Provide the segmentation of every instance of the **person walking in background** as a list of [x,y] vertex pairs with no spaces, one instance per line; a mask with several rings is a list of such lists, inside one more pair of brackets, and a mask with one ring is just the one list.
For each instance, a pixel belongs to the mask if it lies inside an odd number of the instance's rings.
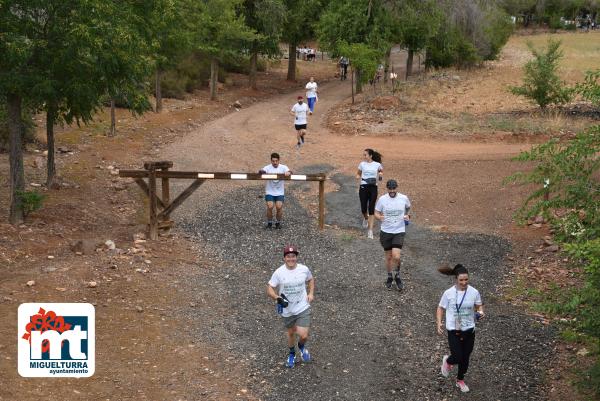
[[[467,270],[462,264],[458,264],[453,268],[444,265],[438,269],[442,274],[455,276],[455,284],[443,293],[436,312],[437,332],[441,335],[447,334],[451,355],[444,355],[440,369],[443,376],[448,377],[454,365],[458,365],[456,385],[462,392],[469,392],[469,387],[464,383],[464,378],[469,366],[470,355],[474,347],[475,335],[475,322],[485,316],[480,294],[476,288],[469,286],[469,275]],[[442,320],[445,315],[445,331]]]
[[309,110],[309,114],[313,115],[315,105],[318,100],[318,86],[316,82],[314,81],[314,77],[311,76],[309,81],[306,85],[305,87],[307,92],[306,91],[306,96],[308,104]]
[[348,57],[342,56],[339,61],[340,71],[340,76],[341,80],[346,80],[347,78],[347,71],[349,63]]
[[382,159],[381,154],[367,147],[363,153],[363,160],[358,164],[357,177],[359,180],[359,195],[361,210],[363,217],[362,227],[367,229],[367,237],[373,239],[373,228],[375,208],[378,192],[377,183],[383,179],[383,167],[381,163]]
[[[381,222],[380,242],[384,250],[387,273],[386,287],[391,290],[393,281],[399,291],[404,287],[400,276],[401,256],[401,250],[403,246],[407,222],[411,219],[408,214],[411,207],[410,201],[406,195],[397,193],[398,184],[393,178],[387,181],[386,186],[388,193],[380,197],[375,206],[375,218]],[[392,273],[395,267],[396,271],[395,276],[396,277],[392,278]]]
[[[265,227],[271,229],[273,226],[273,207],[276,211],[275,228],[280,229],[282,225],[284,196],[284,180],[270,180],[266,182],[265,189],[265,198],[267,210],[266,215],[267,221]],[[271,153],[271,164],[267,165],[259,170],[259,174],[283,174],[287,176],[291,175],[291,172],[287,166],[280,163],[280,157],[278,153]]]
[[294,126],[296,131],[297,141],[297,149],[299,149],[305,141],[304,137],[306,133],[307,125],[307,115],[309,111],[308,106],[304,102],[304,98],[298,95],[297,102],[291,109],[291,114],[295,116]]
[[297,262],[298,250],[295,246],[289,245],[284,248],[283,254],[285,263],[273,273],[267,287],[267,295],[278,304],[286,331],[289,352],[285,363],[288,368],[293,368],[296,361],[296,342],[303,362],[308,362],[312,359],[306,345],[308,339],[311,319],[311,304],[314,299],[315,281],[309,268]]

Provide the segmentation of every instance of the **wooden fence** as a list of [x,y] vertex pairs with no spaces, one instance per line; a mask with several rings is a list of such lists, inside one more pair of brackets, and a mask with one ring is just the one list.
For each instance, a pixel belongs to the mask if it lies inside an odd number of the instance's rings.
[[[302,181],[319,181],[319,202],[318,225],[321,230],[324,225],[324,183],[326,179],[326,174],[293,174],[289,176],[282,174],[241,173],[217,172],[172,171],[173,161],[144,162],[144,170],[119,170],[119,176],[133,178],[138,185],[149,198],[149,217],[148,234],[150,239],[157,239],[159,229],[167,229],[172,227],[174,223],[170,218],[171,213],[179,206],[197,189],[208,180],[279,180]],[[194,180],[187,188],[171,201],[169,179],[189,179]],[[161,197],[157,191],[157,179],[161,179]]]

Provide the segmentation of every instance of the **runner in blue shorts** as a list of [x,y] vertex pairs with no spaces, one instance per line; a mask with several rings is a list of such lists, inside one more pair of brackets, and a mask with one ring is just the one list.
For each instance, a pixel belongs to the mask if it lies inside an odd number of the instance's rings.
[[[282,225],[284,196],[284,180],[270,180],[266,182],[265,194],[265,198],[267,210],[266,215],[267,217],[266,228],[272,229],[274,222],[275,224],[275,228],[280,229]],[[280,157],[278,153],[271,153],[271,164],[267,165],[259,170],[259,174],[283,174],[287,176],[291,175],[291,170],[286,165],[280,164]],[[273,208],[276,208],[276,217],[275,222],[273,219]]]

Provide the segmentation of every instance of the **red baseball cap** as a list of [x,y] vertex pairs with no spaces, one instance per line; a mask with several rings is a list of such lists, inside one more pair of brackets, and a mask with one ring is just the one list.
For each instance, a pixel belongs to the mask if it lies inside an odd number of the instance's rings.
[[303,96],[298,96],[297,98],[298,100],[303,99]]
[[286,245],[284,249],[283,254],[284,258],[288,253],[294,253],[296,256],[299,253],[297,247],[293,245]]

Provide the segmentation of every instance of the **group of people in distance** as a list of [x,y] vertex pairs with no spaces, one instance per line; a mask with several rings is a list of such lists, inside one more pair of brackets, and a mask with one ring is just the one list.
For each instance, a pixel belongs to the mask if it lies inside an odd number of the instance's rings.
[[315,48],[309,48],[305,46],[303,47],[297,47],[296,50],[296,58],[299,59],[307,61],[316,61],[316,52],[317,52]]
[[[394,179],[387,180],[385,187],[387,192],[378,198],[378,184],[383,182],[382,154],[370,148],[363,150],[363,160],[359,163],[356,176],[359,181],[358,191],[362,216],[362,227],[367,229],[367,239],[373,239],[374,220],[381,221],[379,239],[383,249],[387,275],[385,286],[389,291],[395,286],[399,291],[403,289],[401,274],[401,252],[406,234],[406,228],[410,223],[411,202],[407,196],[398,192],[398,182]],[[450,354],[443,357],[440,372],[444,377],[448,377],[454,366],[459,366],[455,385],[463,392],[468,392],[469,388],[464,381],[471,353],[474,347],[476,321],[485,316],[481,296],[477,289],[469,285],[469,273],[463,265],[458,264],[453,268],[445,266],[438,269],[442,274],[455,276],[455,284],[444,292],[437,307],[436,318],[437,331],[440,335],[447,334]],[[284,362],[288,368],[293,368],[298,361],[309,362],[312,357],[306,345],[309,337],[311,318],[311,304],[315,297],[315,279],[308,267],[298,262],[299,249],[293,245],[286,245],[283,250],[284,263],[272,274],[267,286],[267,295],[274,301],[284,324],[289,351]],[[267,212],[266,229],[282,229],[284,194],[284,180],[267,180],[265,197]],[[298,96],[298,101],[290,111],[295,117],[295,128],[297,132],[297,147],[303,146],[307,123],[307,115],[313,114],[317,96],[317,85],[312,77],[306,86],[309,103],[305,105],[303,96]],[[262,174],[281,174],[288,176],[292,174],[291,170],[280,162],[279,153],[271,153],[271,163],[258,171]],[[272,217],[275,208],[275,221]]]

